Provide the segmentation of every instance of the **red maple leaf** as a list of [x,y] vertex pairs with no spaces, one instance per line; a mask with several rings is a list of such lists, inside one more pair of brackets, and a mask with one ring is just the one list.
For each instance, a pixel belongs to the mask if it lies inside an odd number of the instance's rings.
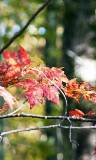
[[[54,103],[59,104],[59,90],[62,94],[62,90],[66,95],[66,96],[70,97],[74,99],[79,102],[79,101],[82,96],[84,100],[86,100],[96,103],[96,92],[93,87],[89,84],[85,82],[79,83],[76,79],[68,80],[64,72],[61,68],[51,67],[53,68],[46,67],[42,67],[32,68],[32,64],[28,54],[23,47],[20,47],[19,51],[15,52],[11,52],[7,51],[3,52],[3,56],[4,60],[3,62],[0,62],[0,83],[1,85],[6,87],[10,85],[17,85],[15,86],[20,87],[23,89],[23,93],[27,99],[30,104],[30,106],[33,106],[39,103],[41,103],[45,100],[47,99],[53,102]],[[70,114],[76,114],[80,116],[80,113],[76,113],[79,111],[77,110],[73,110],[75,111],[70,112]],[[82,116],[85,113],[81,113]],[[63,82],[64,84],[66,86],[63,86]]]
[[73,109],[75,110],[70,110],[69,112],[69,116],[76,117],[76,118],[83,117],[85,115],[83,111],[82,113],[82,111],[78,109]]

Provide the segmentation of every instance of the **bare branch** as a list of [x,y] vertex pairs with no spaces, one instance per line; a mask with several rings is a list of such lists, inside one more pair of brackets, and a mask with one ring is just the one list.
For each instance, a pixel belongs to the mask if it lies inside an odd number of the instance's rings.
[[25,118],[29,118],[27,117],[32,118],[47,119],[51,119],[66,120],[74,121],[87,122],[96,122],[96,117],[92,118],[94,117],[90,118],[84,118],[82,117],[78,118],[66,116],[60,116],[62,115],[58,116],[50,116],[38,115],[34,114],[22,113],[17,113],[19,114],[14,114],[0,115],[0,119],[13,118],[21,118],[19,117]]
[[22,128],[18,129],[12,130],[1,132],[0,136],[3,137],[3,136],[15,133],[27,131],[37,130],[46,129],[55,128],[60,127],[60,124],[55,124],[57,125],[52,125],[37,127],[39,126],[34,127],[34,126],[28,128],[24,128],[20,129]]
[[74,129],[78,129],[76,130],[80,129],[78,130],[83,129],[96,129],[96,125],[92,126],[88,125],[90,126],[64,126],[60,125],[60,128],[67,129],[71,129],[69,128]]
[[9,38],[9,40],[0,50],[0,54],[2,54],[2,52],[14,42],[14,40],[18,38],[27,28],[30,24],[38,15],[44,8],[48,6],[51,1],[52,0],[46,0],[46,2],[38,9],[37,10],[31,17],[24,26],[25,27],[21,28],[21,30],[14,35],[13,36],[10,40]]
[[71,129],[79,129],[79,130],[82,129],[96,129],[96,125],[94,126],[64,126],[59,124],[54,125],[42,126],[39,127],[37,126],[33,126],[28,128],[22,128],[13,130],[5,131],[1,132],[0,136],[2,137],[7,135],[16,133],[21,132],[27,131],[38,130],[46,129],[55,128],[59,128],[57,127],[64,129],[70,129],[70,128],[71,127]]

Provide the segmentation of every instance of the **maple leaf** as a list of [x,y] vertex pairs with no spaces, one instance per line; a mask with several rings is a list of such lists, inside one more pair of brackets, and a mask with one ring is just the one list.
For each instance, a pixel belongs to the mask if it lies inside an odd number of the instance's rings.
[[[63,95],[63,91],[66,95],[66,96],[70,97],[74,99],[78,102],[79,102],[81,97],[85,100],[90,101],[94,103],[96,103],[96,92],[93,87],[89,84],[85,82],[79,83],[76,79],[68,80],[64,72],[61,68],[51,67],[53,68],[46,67],[42,67],[38,66],[33,68],[32,65],[32,63],[28,54],[23,47],[20,47],[19,51],[15,52],[11,52],[7,51],[3,52],[3,55],[5,62],[0,62],[0,85],[4,86],[6,87],[10,85],[14,85],[23,89],[23,93],[32,107],[37,104],[42,102],[47,99],[56,104],[59,104],[59,90]],[[64,86],[63,87],[63,82],[66,85]]]
[[17,87],[20,87],[24,89],[24,91],[25,89],[24,94],[30,104],[31,107],[32,105],[31,109],[34,105],[36,105],[40,103],[45,102],[43,101],[47,99],[49,100],[56,104],[59,104],[59,93],[55,86],[50,85],[49,87],[49,84],[45,83],[45,81],[43,81],[40,83],[34,79],[26,79],[22,81],[21,81],[16,84]]
[[[18,86],[24,89],[25,89],[25,96],[27,96],[27,98],[31,106],[35,106],[34,105],[47,99],[56,104],[59,104],[59,88],[62,87],[62,81],[66,81],[64,80],[67,79],[64,74],[64,78],[63,76],[64,72],[62,70],[54,68],[44,67],[39,67],[35,69],[36,68],[31,68],[27,67],[29,68],[24,68],[24,70],[22,72],[22,76],[26,76],[26,74],[32,75],[33,77],[33,74],[35,79],[31,79],[32,77],[22,80],[15,85]],[[37,91],[35,90],[39,88],[40,90],[40,92],[44,94],[43,95],[41,94],[43,99],[42,101],[40,97],[40,100],[36,99],[37,95],[35,98],[34,95],[34,89],[36,94]],[[65,79],[60,78],[60,76],[58,77],[57,78],[58,72],[61,73],[62,73],[61,76],[62,77]],[[34,98],[31,97],[33,96]],[[52,74],[52,78],[51,76]],[[51,73],[48,73],[49,72]],[[38,93],[37,94],[38,96]]]
[[30,59],[29,55],[25,50],[24,48],[20,46],[20,48],[18,52],[17,51],[18,63],[21,64],[23,66],[25,66],[29,64],[30,64]]
[[10,66],[6,63],[1,61],[0,64],[0,77],[1,75],[6,73],[9,67]]
[[56,87],[54,86],[43,85],[42,88],[43,89],[43,93],[44,97],[56,104],[59,104],[59,93]]
[[67,84],[65,88],[63,88],[64,91],[66,95],[67,96],[71,98],[73,98],[77,101],[79,102],[80,98],[80,94],[79,85],[76,80],[77,79],[73,79],[71,80],[67,83]]
[[90,111],[86,113],[87,116],[92,117],[92,116],[96,116],[96,111]]
[[57,87],[61,87],[62,86],[62,82],[68,83],[68,79],[66,75],[64,74],[64,70],[63,72],[61,68],[51,67],[53,68],[45,67],[41,67],[40,70],[41,70],[43,74],[40,75],[40,77],[44,78],[45,76],[56,84],[59,86]]
[[93,86],[86,82],[83,82],[80,84],[80,88],[82,96],[84,99],[85,100],[90,101],[94,103],[96,103],[96,91],[95,91]]
[[82,113],[82,111],[78,109],[73,109],[75,110],[70,110],[69,112],[69,116],[71,116],[75,118],[83,117],[85,115],[83,111]]
[[11,65],[4,65],[4,69],[3,66],[3,64],[2,64],[1,68],[3,68],[1,72],[1,69],[0,72],[0,80],[1,86],[7,87],[8,85],[13,83],[14,85],[14,80],[18,79],[18,78],[20,75],[20,67],[17,65],[9,66]]
[[13,52],[4,51],[3,53],[3,57],[5,61],[6,62],[1,63],[3,62],[0,62],[0,79],[1,85],[5,86],[5,87],[11,84],[14,84],[19,77],[21,77],[21,73],[24,66],[28,65],[30,63],[30,59],[28,54],[27,53],[24,49],[25,48],[21,47],[20,48],[18,52],[15,52],[11,53]]
[[30,105],[30,109],[31,108],[34,106],[44,102],[43,95],[43,89],[42,91],[41,87],[32,87],[25,92],[25,96],[27,99]]
[[19,87],[23,88],[27,90],[38,85],[39,84],[38,81],[34,80],[36,79],[31,79],[27,78],[27,79],[22,80],[17,83],[16,86]]
[[3,54],[4,60],[8,62],[6,63],[12,64],[10,65],[14,65],[18,64],[22,66],[24,66],[30,63],[30,58],[28,54],[23,47],[20,47],[18,52],[15,52],[11,53],[13,52],[4,51]]
[[3,86],[4,86],[5,76],[6,72],[7,73],[9,66],[9,65],[4,62],[0,62],[0,85]]
[[94,102],[92,103],[96,103],[96,93],[93,89],[95,88],[86,82],[79,83],[75,80],[77,79],[73,79],[71,80],[67,83],[67,84],[65,88],[63,88],[64,91],[67,96],[74,99],[75,99],[78,103],[81,97],[84,99],[84,100]]
[[42,88],[38,82],[39,81],[37,81],[34,79],[26,79],[22,80],[15,85],[18,87],[20,87],[25,90],[24,91],[23,93],[24,95],[27,99],[30,105],[30,109],[31,108],[34,106],[40,104],[38,103],[43,103],[44,101],[43,91]]

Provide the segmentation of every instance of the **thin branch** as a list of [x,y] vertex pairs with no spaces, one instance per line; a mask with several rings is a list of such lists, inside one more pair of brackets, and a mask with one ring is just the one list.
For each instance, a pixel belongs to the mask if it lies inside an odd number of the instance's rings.
[[[46,129],[55,128],[59,128],[57,127],[64,129],[70,129],[70,126],[63,126],[59,124],[55,124],[57,125],[52,125],[37,127],[39,126],[34,127],[34,126],[27,128],[22,128],[13,130],[5,131],[1,132],[0,135],[2,137],[7,135],[16,133],[21,132],[28,131],[37,130]],[[76,130],[80,129],[78,130],[83,129],[96,129],[96,125],[94,126],[71,126],[71,129],[78,129]]]
[[60,128],[67,129],[71,129],[69,128],[74,129],[78,129],[76,130],[80,129],[78,130],[83,129],[96,129],[96,125],[92,126],[60,126]]
[[14,42],[14,40],[18,38],[27,28],[30,24],[38,15],[44,8],[48,6],[51,1],[52,0],[46,0],[46,2],[38,9],[37,10],[31,17],[24,26],[25,27],[21,28],[21,30],[14,35],[13,36],[10,40],[9,38],[9,40],[0,50],[0,54],[2,54],[2,52]]
[[47,119],[51,119],[55,120],[53,119],[57,120],[55,119],[62,120],[66,120],[70,119],[68,120],[73,121],[88,122],[96,122],[96,117],[92,118],[84,118],[82,117],[78,118],[66,116],[50,116],[38,115],[34,114],[22,113],[17,113],[19,114],[14,114],[0,115],[0,119],[13,118],[21,118],[19,117],[25,118],[29,118],[27,117],[32,118]]
[[28,128],[24,128],[20,129],[22,128],[18,129],[12,130],[1,132],[0,136],[3,137],[3,136],[15,133],[27,131],[37,130],[46,129],[55,128],[60,127],[60,124],[55,124],[57,125],[52,125],[37,127],[39,126],[34,127],[34,126]]

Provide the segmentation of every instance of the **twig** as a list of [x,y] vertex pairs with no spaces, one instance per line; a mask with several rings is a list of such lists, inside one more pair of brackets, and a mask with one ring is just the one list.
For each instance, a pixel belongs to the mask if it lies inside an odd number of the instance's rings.
[[78,118],[66,116],[47,116],[34,114],[22,113],[17,113],[19,114],[14,114],[0,115],[0,119],[13,118],[18,118],[16,117],[21,118],[19,117],[25,118],[29,118],[27,117],[32,118],[47,119],[52,119],[55,120],[53,119],[57,120],[55,119],[62,120],[68,120],[68,119],[72,121],[88,122],[96,122],[96,117],[92,118],[84,118],[82,117]]
[[[92,126],[71,126],[71,129],[76,129],[78,130],[83,129],[96,129],[96,125]],[[66,129],[70,129],[70,126],[60,126],[60,128]]]
[[[57,127],[64,129],[69,129],[70,127],[70,126],[63,126],[59,124],[54,125],[43,126],[37,127],[39,126],[34,127],[34,126],[27,128],[22,128],[13,130],[5,131],[1,132],[0,135],[2,137],[7,135],[16,133],[21,132],[28,131],[37,130],[46,129],[55,128],[59,128]],[[96,125],[94,126],[72,126],[71,125],[71,129],[78,129],[76,130],[80,129],[78,130],[83,129],[96,129]]]
[[14,40],[18,38],[27,28],[30,24],[38,15],[44,8],[48,6],[51,1],[52,0],[46,0],[46,2],[38,9],[37,10],[31,17],[24,26],[25,27],[21,28],[21,30],[14,35],[13,36],[10,40],[9,38],[9,40],[0,50],[0,54],[2,54],[2,52],[14,42]]
[[1,132],[0,136],[3,137],[3,136],[15,133],[26,131],[38,130],[45,129],[55,128],[60,127],[60,124],[56,124],[58,125],[52,125],[37,127],[39,126],[34,127],[34,126],[28,128],[24,128],[20,129],[22,128],[13,130],[5,131]]

